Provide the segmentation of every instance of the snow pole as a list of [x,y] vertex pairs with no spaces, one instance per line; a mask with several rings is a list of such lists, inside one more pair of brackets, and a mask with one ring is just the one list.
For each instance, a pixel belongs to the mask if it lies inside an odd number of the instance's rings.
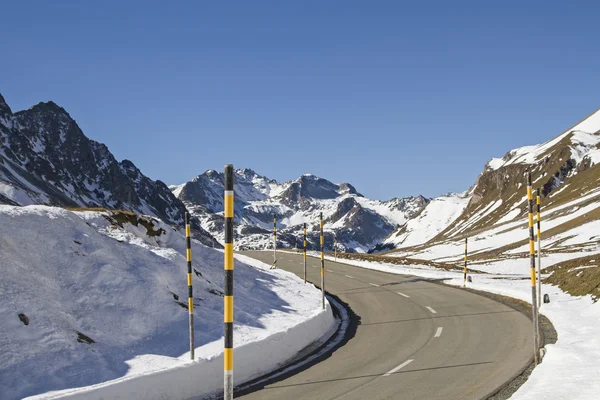
[[320,216],[320,236],[321,258],[321,280],[322,302],[322,308],[325,309],[325,274],[324,251],[324,244],[323,221],[323,214],[321,211]]
[[336,263],[337,261],[337,238],[334,233],[334,259]]
[[468,245],[468,238],[465,238],[464,253],[464,274],[463,287],[466,287],[467,277],[467,265]]
[[233,316],[234,312],[233,305],[233,284],[234,272],[233,243],[234,187],[233,165],[227,164],[225,168],[224,203],[224,215],[225,219],[224,230],[224,302],[224,400],[233,400]]
[[192,263],[191,240],[190,217],[189,213],[186,211],[185,215],[186,249],[187,269],[188,297],[189,328],[189,334],[190,356],[191,360],[194,360],[194,314],[193,316],[194,308],[193,300],[192,277]]
[[277,219],[275,213],[274,215],[274,265],[275,265],[277,261],[276,257],[277,243]]
[[304,265],[303,263],[304,271],[304,283],[306,283],[307,279],[307,263],[306,265],[307,259],[307,233],[307,227],[305,222],[304,224],[304,228],[303,253]]
[[542,301],[541,286],[541,215],[540,211],[541,207],[541,201],[540,190],[538,187],[536,201],[537,205],[537,258],[538,262],[537,267],[537,274],[538,294],[537,298],[538,304],[538,310],[541,306]]
[[528,213],[528,217],[530,253],[530,266],[531,282],[532,304],[533,333],[534,355],[535,366],[538,364],[538,348],[539,350],[538,327],[537,305],[536,296],[536,276],[534,235],[533,218],[533,206],[534,202],[532,194],[532,183],[531,172],[527,171],[527,194],[529,211]]

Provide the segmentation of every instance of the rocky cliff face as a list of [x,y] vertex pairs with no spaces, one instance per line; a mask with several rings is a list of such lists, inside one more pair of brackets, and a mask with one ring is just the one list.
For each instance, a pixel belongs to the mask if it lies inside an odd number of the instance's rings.
[[0,94],[0,202],[13,205],[41,204],[71,207],[97,207],[128,210],[157,217],[172,224],[182,224],[186,210],[184,205],[163,182],[150,180],[129,160],[117,161],[105,145],[90,139],[85,136],[75,121],[63,108],[52,102],[39,103],[27,110],[14,113]]

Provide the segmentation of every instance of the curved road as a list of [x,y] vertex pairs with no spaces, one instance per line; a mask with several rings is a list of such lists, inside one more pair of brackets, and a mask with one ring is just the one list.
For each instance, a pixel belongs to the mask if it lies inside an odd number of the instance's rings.
[[[493,300],[462,290],[428,282],[412,276],[392,274],[326,261],[326,290],[348,304],[360,319],[355,336],[326,359],[285,379],[266,385],[263,389],[235,398],[270,400],[314,399],[329,400],[426,399],[430,400],[483,399],[502,385],[530,362],[532,343],[531,333],[532,323],[525,315]],[[302,276],[302,254],[278,253],[277,266]],[[320,259],[308,258],[308,281],[320,283]],[[244,252],[244,254],[270,264],[273,256],[268,252]]]

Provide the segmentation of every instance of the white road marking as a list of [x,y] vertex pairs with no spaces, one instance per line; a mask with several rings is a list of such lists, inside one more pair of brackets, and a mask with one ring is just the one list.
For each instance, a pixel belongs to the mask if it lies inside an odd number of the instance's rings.
[[334,271],[327,269],[328,272],[332,272],[333,274]]
[[380,285],[372,283],[368,283],[371,285],[377,287],[381,286]]
[[442,333],[443,329],[443,327],[438,327],[434,337],[440,337]]
[[385,376],[389,376],[409,364],[414,360],[412,359],[410,359],[405,362],[391,370],[383,375],[385,378]]
[[426,307],[430,312],[435,314],[436,313],[438,312],[436,311],[432,308],[430,306],[426,306]]
[[349,275],[344,275],[347,277],[351,279],[355,279],[353,277]]
[[407,298],[411,297],[410,296],[400,292],[397,292],[398,294]]

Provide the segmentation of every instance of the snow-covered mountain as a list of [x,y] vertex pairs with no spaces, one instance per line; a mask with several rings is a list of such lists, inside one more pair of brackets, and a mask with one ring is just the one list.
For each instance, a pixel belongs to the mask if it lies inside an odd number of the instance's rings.
[[173,224],[182,224],[186,207],[171,192],[163,182],[150,180],[129,160],[117,161],[105,145],[87,138],[77,124],[65,110],[52,102],[40,103],[25,111],[13,112],[0,94],[0,203],[15,205],[41,204],[74,207],[103,207],[111,209],[123,209],[158,217]]
[[[473,186],[465,194],[445,196],[432,200],[417,217],[401,227],[378,246],[377,250],[388,250],[386,255],[443,261],[460,260],[462,256],[464,238],[469,237],[469,250],[475,261],[486,262],[500,258],[506,259],[524,256],[528,251],[526,179],[526,172],[531,170],[534,190],[540,188],[542,196],[542,232],[544,251],[559,254],[564,260],[577,256],[581,256],[581,252],[600,252],[600,235],[595,234],[600,223],[600,109],[544,144],[523,147],[510,151],[502,158],[496,158],[489,161]],[[503,266],[511,264],[504,260]],[[486,270],[484,266],[475,268]]]
[[[273,215],[277,215],[278,231],[278,246],[287,247],[302,246],[303,223],[307,224],[309,235],[309,248],[317,248],[319,215],[323,213],[326,234],[325,247],[331,251],[336,239],[340,250],[351,252],[364,252],[378,243],[401,225],[420,212],[429,200],[421,196],[385,201],[371,200],[364,197],[349,183],[336,184],[317,176],[306,174],[295,180],[281,183],[260,175],[249,169],[237,169],[235,173],[235,194],[236,246],[241,249],[263,249],[272,246]],[[210,169],[183,185],[170,186],[173,192],[201,222],[203,228],[221,240],[223,233],[223,174]]]

